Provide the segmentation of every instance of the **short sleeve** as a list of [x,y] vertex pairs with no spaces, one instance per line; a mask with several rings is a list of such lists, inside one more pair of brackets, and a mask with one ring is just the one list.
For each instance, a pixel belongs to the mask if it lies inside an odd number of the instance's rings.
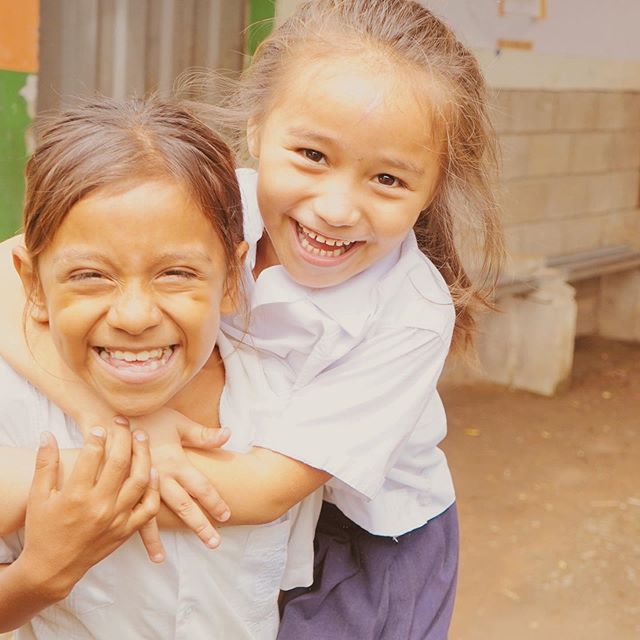
[[368,499],[375,497],[403,446],[419,422],[433,396],[450,344],[438,332],[422,328],[386,327],[366,339],[338,361],[329,366],[306,386],[296,390],[275,410],[257,416],[255,445],[268,448],[326,471]]

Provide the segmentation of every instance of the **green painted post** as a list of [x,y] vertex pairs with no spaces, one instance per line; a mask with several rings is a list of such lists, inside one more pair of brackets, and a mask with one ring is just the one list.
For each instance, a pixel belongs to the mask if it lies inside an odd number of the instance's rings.
[[25,100],[18,93],[26,85],[28,73],[0,70],[0,239],[4,239],[16,233],[20,226],[24,187],[23,171],[27,156],[25,141],[25,132],[29,124]]
[[249,0],[249,23],[247,39],[247,47],[249,55],[253,55],[256,49],[262,40],[268,36],[272,28],[275,15],[275,4],[276,0]]

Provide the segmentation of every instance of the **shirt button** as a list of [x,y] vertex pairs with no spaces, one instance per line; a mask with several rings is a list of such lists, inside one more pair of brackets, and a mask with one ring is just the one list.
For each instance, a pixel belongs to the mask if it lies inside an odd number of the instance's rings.
[[185,608],[183,614],[183,618],[187,618],[190,617],[193,611],[193,607],[191,606],[189,606]]

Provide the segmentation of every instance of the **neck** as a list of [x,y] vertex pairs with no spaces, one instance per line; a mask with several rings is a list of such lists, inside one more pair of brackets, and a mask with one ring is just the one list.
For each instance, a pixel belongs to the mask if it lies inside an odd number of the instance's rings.
[[257,279],[261,272],[267,268],[280,264],[279,260],[268,235],[265,230],[257,245],[256,260],[256,264],[253,270],[254,279]]
[[168,402],[168,407],[181,413],[192,420],[208,427],[219,427],[219,402],[225,381],[225,373],[224,364],[216,346],[207,362],[194,378],[177,394]]

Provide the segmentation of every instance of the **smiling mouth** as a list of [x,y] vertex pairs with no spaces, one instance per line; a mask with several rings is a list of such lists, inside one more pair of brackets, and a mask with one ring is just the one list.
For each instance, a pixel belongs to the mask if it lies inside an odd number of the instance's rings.
[[305,251],[312,255],[326,257],[340,257],[351,250],[360,243],[359,241],[347,240],[332,238],[324,236],[314,231],[295,221],[298,237],[300,244]]
[[140,372],[152,372],[167,364],[177,347],[175,344],[167,346],[135,351],[129,350],[110,349],[105,347],[94,347],[94,349],[101,360],[113,367],[118,369],[129,370],[134,370]]

